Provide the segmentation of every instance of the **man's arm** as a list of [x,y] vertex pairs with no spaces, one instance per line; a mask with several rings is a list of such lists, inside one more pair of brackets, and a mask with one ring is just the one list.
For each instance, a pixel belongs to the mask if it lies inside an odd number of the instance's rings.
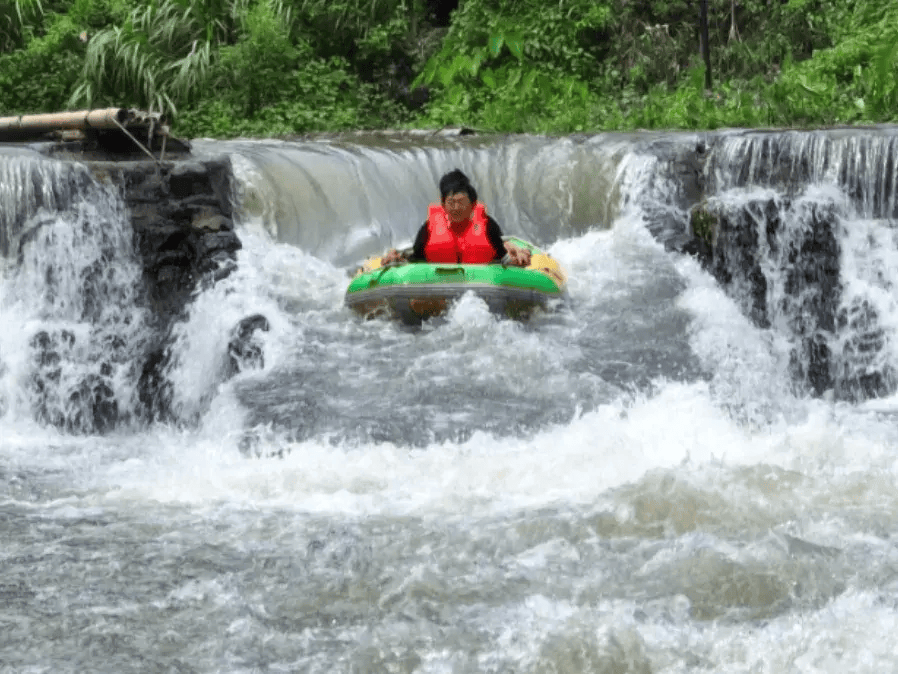
[[426,221],[418,231],[413,247],[411,255],[407,257],[408,261],[413,262],[421,262],[426,261],[424,250],[429,238],[429,230]]
[[401,252],[392,247],[381,259],[383,265],[404,261],[415,262],[425,261],[424,251],[429,235],[426,222],[419,230],[414,244],[411,250],[405,249]]
[[487,235],[495,251],[495,260],[500,261],[504,264],[508,264],[525,267],[529,265],[531,256],[529,250],[517,246],[511,243],[503,242],[501,229],[498,224],[491,216],[487,216]]
[[494,259],[498,261],[502,259],[507,253],[502,237],[502,232],[500,227],[496,221],[491,216],[487,215],[487,237],[495,251]]

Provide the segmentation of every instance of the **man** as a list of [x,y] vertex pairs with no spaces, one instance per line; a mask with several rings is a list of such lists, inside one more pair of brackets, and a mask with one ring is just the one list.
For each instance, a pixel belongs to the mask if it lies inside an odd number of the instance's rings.
[[474,264],[496,262],[527,267],[530,263],[530,250],[503,241],[501,229],[494,219],[486,213],[484,205],[477,202],[477,193],[467,176],[456,168],[443,176],[440,180],[441,203],[430,205],[427,220],[418,231],[411,254],[404,256],[393,248],[383,258],[383,264],[400,261]]

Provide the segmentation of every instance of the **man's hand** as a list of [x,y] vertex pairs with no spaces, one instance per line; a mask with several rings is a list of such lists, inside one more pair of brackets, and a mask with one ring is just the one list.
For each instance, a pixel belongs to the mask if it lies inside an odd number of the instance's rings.
[[505,242],[505,248],[509,256],[511,263],[516,266],[526,267],[529,266],[531,258],[531,253],[529,249],[523,248],[509,242]]
[[395,249],[390,249],[382,258],[382,265],[386,266],[385,265],[398,262],[403,261],[403,257],[399,251]]

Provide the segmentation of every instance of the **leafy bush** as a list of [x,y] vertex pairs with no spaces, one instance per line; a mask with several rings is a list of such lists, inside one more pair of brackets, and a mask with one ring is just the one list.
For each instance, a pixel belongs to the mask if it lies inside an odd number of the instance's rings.
[[[766,91],[768,102],[778,111],[777,118],[801,125],[834,124],[895,120],[898,93],[895,83],[898,67],[898,7],[880,7],[883,13],[873,12],[868,3],[858,7],[836,31],[843,38],[833,47],[818,51],[807,61],[786,64],[780,77]],[[878,14],[876,21],[868,21],[870,12]]]
[[19,48],[27,41],[32,25],[43,14],[43,8],[39,0],[0,0],[0,53]]
[[132,10],[123,24],[109,26],[90,37],[82,77],[70,100],[72,106],[95,106],[99,105],[132,106],[159,112],[174,113],[181,102],[188,102],[204,86],[212,58],[212,44],[210,40],[218,26],[217,20],[209,16],[202,2],[190,3],[185,0],[164,0],[160,3],[152,2]]
[[[479,3],[467,3],[457,12],[440,52],[431,57],[417,82],[437,88],[437,99],[426,108],[425,122],[438,125],[464,124],[504,131],[550,131],[561,127],[582,131],[590,126],[593,97],[584,80],[592,60],[589,36],[607,24],[610,12],[607,4],[581,1],[568,7],[563,2],[550,7],[534,0],[514,4],[506,0],[493,0]],[[534,21],[541,14],[543,22]]]
[[79,75],[85,46],[79,38],[79,28],[65,15],[48,14],[42,17],[39,26],[43,34],[36,36],[32,35],[24,48],[0,55],[0,110],[5,114],[26,114],[38,111],[52,111],[65,109],[69,95]]
[[229,96],[205,99],[186,109],[177,118],[177,132],[183,135],[225,138],[238,136],[249,137],[283,136],[310,132],[388,126],[391,116],[379,116],[377,101],[369,86],[359,82],[347,71],[345,62],[315,59],[293,66],[292,70],[282,74],[278,90],[282,96],[278,100],[250,110],[242,92],[238,91]]
[[291,40],[289,23],[283,13],[267,2],[258,2],[240,17],[241,36],[235,44],[222,47],[211,77],[217,96],[200,102],[178,117],[178,131],[189,135],[236,136],[270,136],[388,124],[391,117],[379,117],[373,112],[378,108],[390,111],[389,101],[379,101],[372,87],[361,82],[352,73],[347,60],[337,57],[323,59],[316,55],[308,41],[302,38]]

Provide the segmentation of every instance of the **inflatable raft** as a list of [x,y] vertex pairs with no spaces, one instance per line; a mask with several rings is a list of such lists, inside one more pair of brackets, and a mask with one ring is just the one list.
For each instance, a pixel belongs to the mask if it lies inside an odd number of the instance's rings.
[[550,309],[562,303],[565,296],[566,276],[556,260],[529,242],[506,236],[505,240],[531,250],[531,264],[525,268],[500,264],[440,264],[420,262],[383,265],[381,257],[369,258],[356,273],[346,291],[345,304],[364,317],[386,316],[398,318],[407,323],[413,323],[442,314],[453,301],[470,291],[482,298],[494,313],[514,318],[528,318],[534,311]]

